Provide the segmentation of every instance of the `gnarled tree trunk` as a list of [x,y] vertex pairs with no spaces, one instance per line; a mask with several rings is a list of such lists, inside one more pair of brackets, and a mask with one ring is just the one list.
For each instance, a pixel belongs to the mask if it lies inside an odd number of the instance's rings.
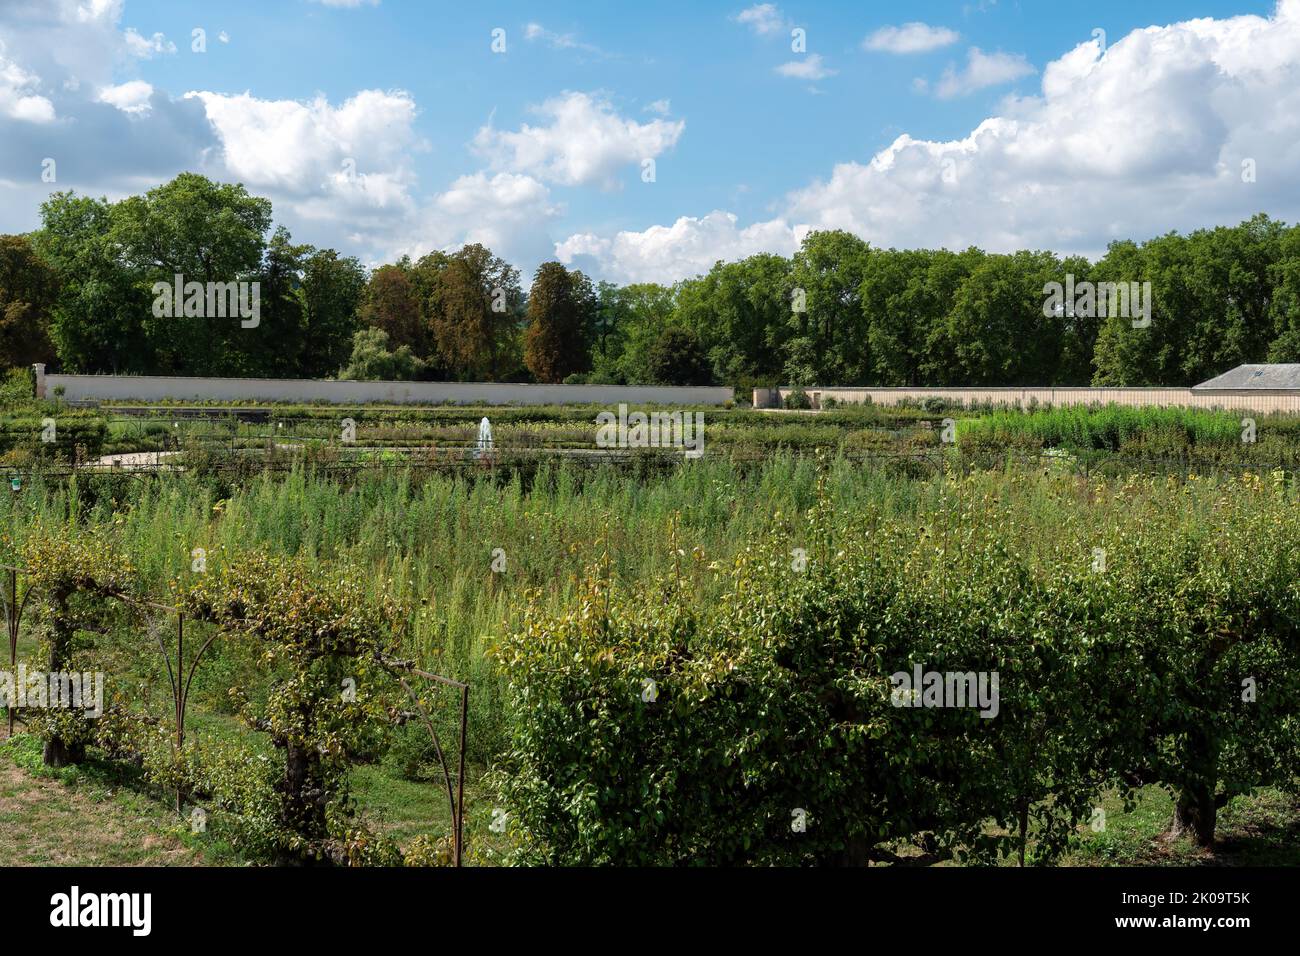
[[[74,629],[69,619],[68,601],[71,593],[59,592],[51,596],[54,612],[51,624],[51,638],[48,674],[57,674],[67,669],[71,656]],[[84,762],[86,753],[84,743],[67,741],[53,733],[44,743],[42,757],[45,766],[60,767]]]

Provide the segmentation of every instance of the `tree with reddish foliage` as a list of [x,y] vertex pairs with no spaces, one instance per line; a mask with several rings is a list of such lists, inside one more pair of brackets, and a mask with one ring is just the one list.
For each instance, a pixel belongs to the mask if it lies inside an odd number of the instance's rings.
[[439,254],[421,259],[416,270],[428,287],[424,300],[429,328],[440,358],[445,362],[451,374],[460,379],[498,381],[518,365],[518,331],[522,308],[518,271],[481,244],[469,244],[450,256]]
[[361,305],[360,318],[363,325],[380,329],[387,333],[391,347],[409,346],[418,357],[427,354],[427,340],[422,322],[419,298],[410,274],[410,263],[405,259],[395,265],[385,265],[375,270],[371,276]]

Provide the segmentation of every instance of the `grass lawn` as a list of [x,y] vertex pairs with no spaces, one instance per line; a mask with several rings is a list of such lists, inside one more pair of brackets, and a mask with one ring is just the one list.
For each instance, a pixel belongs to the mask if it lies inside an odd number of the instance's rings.
[[[1131,810],[1126,812],[1118,793],[1107,793],[1097,805],[1105,811],[1104,827],[1096,832],[1086,823],[1078,827],[1076,841],[1054,865],[1080,867],[1113,866],[1159,867],[1164,866],[1300,866],[1300,803],[1275,788],[1262,788],[1249,795],[1237,797],[1219,811],[1216,845],[1210,850],[1199,848],[1186,838],[1171,840],[1167,834],[1173,813],[1173,798],[1158,785],[1141,789]],[[910,841],[891,848],[899,859],[894,865],[917,866],[936,865],[936,859]],[[1002,866],[1018,866],[1016,856],[1002,859]],[[937,866],[954,865],[951,861],[937,862]]]
[[[213,834],[193,834],[162,799],[143,790],[139,780],[116,764],[92,760],[80,767],[50,770],[41,766],[39,741],[22,734],[0,741],[0,866],[47,865],[166,866],[237,865],[246,862]],[[1266,789],[1233,800],[1221,811],[1218,840],[1213,850],[1201,850],[1186,840],[1171,841],[1165,835],[1172,812],[1172,798],[1158,786],[1143,790],[1130,813],[1113,793],[1102,800],[1107,822],[1102,833],[1081,826],[1078,843],[1059,862],[1071,866],[1300,866],[1300,806],[1279,791]],[[358,766],[352,774],[353,792],[361,812],[376,827],[405,845],[422,834],[439,835],[448,831],[449,814],[443,784],[404,781],[379,764]],[[480,842],[480,853],[472,853],[467,862],[489,862],[493,854],[484,844],[493,808],[490,796],[467,786],[467,839]],[[903,848],[899,854],[911,864],[928,862],[914,849]]]
[[164,803],[138,791],[117,776],[116,768],[95,764],[56,771],[40,767],[40,742],[21,733],[7,740],[7,731],[0,730],[6,737],[0,741],[0,866],[198,866],[210,863],[196,840]]
[[1149,787],[1142,791],[1131,813],[1124,813],[1120,799],[1111,794],[1100,804],[1106,812],[1106,829],[1096,834],[1084,826],[1080,845],[1062,861],[1066,865],[1123,865],[1300,866],[1300,804],[1277,790],[1264,788],[1234,799],[1220,810],[1216,844],[1212,850],[1205,850],[1184,839],[1172,841],[1165,834],[1173,814],[1173,798],[1160,787]]

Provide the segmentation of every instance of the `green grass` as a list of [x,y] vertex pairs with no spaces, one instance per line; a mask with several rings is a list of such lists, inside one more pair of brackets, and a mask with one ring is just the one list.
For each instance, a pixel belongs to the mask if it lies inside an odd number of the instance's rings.
[[1002,410],[961,420],[956,428],[959,443],[1016,447],[1035,447],[1164,453],[1212,449],[1239,450],[1244,443],[1242,419],[1249,416],[1257,420],[1256,446],[1262,456],[1270,452],[1294,454],[1300,446],[1296,416],[1254,416],[1247,413],[1173,407],[1136,407],[1111,404],[1103,407],[1071,406],[1030,411]]
[[1270,787],[1232,799],[1220,812],[1216,844],[1212,850],[1200,849],[1187,839],[1169,840],[1167,832],[1173,812],[1173,800],[1168,792],[1156,786],[1140,790],[1135,808],[1126,814],[1116,794],[1106,794],[1098,803],[1106,812],[1106,826],[1102,832],[1093,832],[1089,826],[1080,829],[1080,844],[1061,861],[1063,865],[1187,866],[1192,865],[1247,866],[1300,866],[1300,801]]
[[138,788],[118,763],[92,761],[77,767],[52,770],[40,764],[40,741],[28,735],[20,734],[0,742],[0,865],[69,866],[189,866],[236,861],[218,846],[205,846],[160,800]]

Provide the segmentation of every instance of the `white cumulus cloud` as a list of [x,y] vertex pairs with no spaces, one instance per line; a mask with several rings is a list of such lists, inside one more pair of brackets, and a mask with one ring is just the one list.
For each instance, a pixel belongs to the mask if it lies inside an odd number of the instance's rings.
[[945,99],[969,94],[992,86],[1003,85],[1034,73],[1035,69],[1022,55],[997,52],[987,54],[973,46],[968,52],[966,65],[960,71],[951,66],[947,68],[935,88],[936,95]]
[[[903,135],[868,160],[838,162],[826,176],[788,194],[772,219],[743,227],[723,211],[608,236],[581,231],[556,245],[560,255],[594,263],[614,277],[672,281],[707,270],[712,261],[760,251],[786,252],[809,229],[845,228],[880,246],[962,248],[974,244],[995,252],[1035,247],[1098,256],[1110,241],[1239,222],[1262,210],[1287,221],[1300,220],[1300,0],[1282,0],[1272,15],[1198,19],[1134,30],[1102,51],[1097,41],[1083,42],[1046,66],[1038,95],[1010,101],[962,138],[936,142]],[[1243,176],[1244,163],[1254,167],[1254,182]]]
[[[445,190],[435,195],[402,223],[394,238],[381,247],[375,261],[392,261],[406,254],[415,260],[434,249],[451,251],[467,243],[481,243],[524,270],[554,256],[554,245],[549,233],[550,224],[564,213],[564,206],[553,201],[546,186],[530,176],[505,172],[490,174],[481,171],[456,178]],[[530,276],[524,275],[525,286]]]
[[863,48],[870,51],[906,54],[927,52],[953,44],[959,39],[959,33],[947,28],[931,26],[921,22],[911,22],[898,26],[884,26],[870,34],[863,42]]
[[600,48],[594,45],[580,40],[572,33],[561,33],[547,29],[537,22],[530,22],[525,27],[525,39],[530,42],[542,41],[553,49],[566,50],[576,50],[587,53],[608,56]]
[[201,102],[218,141],[203,171],[223,180],[243,182],[252,192],[272,199],[277,220],[288,223],[304,239],[373,256],[386,255],[421,212],[411,154],[426,147],[413,129],[417,111],[413,99],[403,91],[363,90],[336,106],[320,95],[311,101],[263,100],[246,93],[233,96],[204,91],[187,94],[186,99]]
[[602,276],[622,282],[670,281],[708,271],[716,261],[740,259],[759,252],[794,253],[804,232],[778,220],[739,227],[736,215],[727,212],[715,211],[703,217],[680,217],[670,226],[653,226],[643,231],[622,231],[609,238],[589,233],[575,234],[556,244],[556,257],[565,264],[597,272]]
[[37,92],[40,80],[38,76],[21,68],[18,64],[6,58],[4,44],[0,40],[0,116],[23,122],[36,123],[49,123],[55,119],[54,105],[49,99]]
[[248,93],[230,95],[201,91],[185,94],[202,102],[222,147],[221,162],[235,177],[251,186],[276,188],[289,193],[310,194],[329,184],[340,189],[355,183],[357,192],[370,193],[375,205],[384,205],[400,198],[409,177],[409,150],[418,143],[413,127],[417,112],[414,100],[404,91],[364,90],[336,106],[320,96],[308,102],[260,99]]
[[134,115],[142,115],[150,113],[153,88],[149,83],[142,81],[130,81],[119,85],[106,87],[100,90],[97,97],[100,102],[107,103],[126,113]]
[[657,119],[644,123],[622,117],[606,99],[581,92],[567,92],[543,102],[534,112],[542,119],[542,125],[523,124],[517,131],[498,130],[489,125],[479,130],[472,143],[476,152],[488,161],[493,170],[524,173],[543,181],[569,186],[596,184],[608,189],[616,187],[618,171],[658,156],[675,146],[685,129],[685,122]]
[[810,54],[803,58],[787,62],[775,68],[775,72],[786,77],[814,81],[834,75],[837,71],[826,66],[820,54]]
[[127,50],[132,56],[143,59],[149,59],[159,54],[171,54],[177,51],[175,44],[169,40],[160,32],[156,32],[149,37],[143,36],[133,28],[128,28],[123,35]]
[[787,22],[777,6],[771,3],[760,3],[752,6],[735,15],[734,20],[749,27],[758,35],[772,35],[784,32],[787,28]]

